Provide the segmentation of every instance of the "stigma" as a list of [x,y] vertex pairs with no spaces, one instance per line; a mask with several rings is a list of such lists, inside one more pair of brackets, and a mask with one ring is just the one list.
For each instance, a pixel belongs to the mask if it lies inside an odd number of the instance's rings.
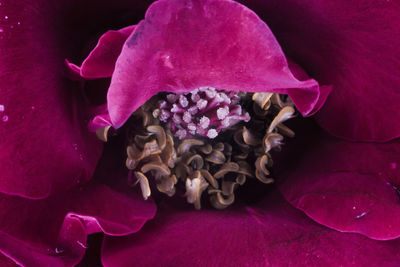
[[180,95],[171,93],[166,95],[165,99],[158,101],[158,107],[153,111],[152,115],[166,125],[173,135],[181,140],[187,138],[191,138],[195,136],[202,136],[211,139],[215,139],[221,131],[234,125],[242,121],[249,122],[250,116],[248,112],[243,111],[239,103],[241,97],[235,92],[231,92],[227,93],[221,90],[217,90],[212,87],[202,87],[193,91],[186,95]]
[[187,94],[161,93],[153,97],[134,113],[127,126],[129,130],[126,165],[133,180],[132,186],[140,185],[144,200],[152,194],[150,185],[154,184],[158,191],[172,197],[178,190],[184,190],[183,194],[186,198],[187,202],[193,204],[196,209],[200,209],[203,201],[207,198],[213,207],[220,209],[226,208],[234,203],[236,190],[250,179],[255,179],[265,184],[274,183],[271,173],[272,163],[271,151],[281,149],[285,137],[293,137],[295,133],[282,123],[295,116],[295,109],[289,97],[273,93],[264,93],[228,92],[210,87],[201,87]]

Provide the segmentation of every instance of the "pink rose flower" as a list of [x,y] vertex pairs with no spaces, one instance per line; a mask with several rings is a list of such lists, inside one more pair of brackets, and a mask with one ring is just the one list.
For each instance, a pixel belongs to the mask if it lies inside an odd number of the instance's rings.
[[[5,0],[0,3],[0,208],[0,263],[5,266],[71,266],[79,264],[93,266],[171,265],[220,266],[242,265],[271,266],[291,265],[296,266],[397,266],[400,259],[400,177],[399,110],[400,61],[396,56],[400,51],[400,6],[394,1],[289,1],[245,1],[241,4],[227,0],[161,0],[152,4],[142,1],[115,0],[111,3],[103,1],[17,1]],[[275,185],[250,184],[239,192],[233,205],[222,211],[207,208],[195,210],[178,196],[170,198],[160,194],[144,201],[139,188],[126,186],[128,171],[125,166],[126,151],[124,135],[110,136],[104,145],[95,135],[108,134],[103,129],[122,129],[134,111],[162,90],[183,95],[204,85],[230,91],[271,92],[289,95],[297,109],[304,116],[314,115],[312,119],[297,118],[291,125],[297,136],[287,142],[274,162]]]

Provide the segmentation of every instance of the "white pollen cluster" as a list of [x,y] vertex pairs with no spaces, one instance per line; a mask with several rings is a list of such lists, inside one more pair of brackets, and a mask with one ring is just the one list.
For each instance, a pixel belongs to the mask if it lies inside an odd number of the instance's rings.
[[241,121],[250,121],[250,116],[247,112],[243,112],[242,108],[239,103],[240,98],[236,92],[226,92],[210,87],[202,87],[192,91],[186,95],[170,93],[166,95],[166,100],[160,100],[157,107],[152,114],[162,122],[164,122],[174,135],[180,139],[189,138],[197,135],[213,139],[217,137],[222,130],[236,124]]

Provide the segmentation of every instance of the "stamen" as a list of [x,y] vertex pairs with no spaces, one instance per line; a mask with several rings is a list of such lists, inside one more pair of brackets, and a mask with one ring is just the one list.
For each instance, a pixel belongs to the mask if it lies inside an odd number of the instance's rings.
[[[273,93],[251,93],[223,92],[211,87],[203,87],[192,91],[190,95],[164,94],[159,95],[141,107],[134,115],[132,119],[141,119],[143,127],[135,120],[132,124],[132,133],[127,150],[126,166],[135,177],[145,200],[151,195],[150,182],[155,181],[157,190],[169,196],[173,196],[179,188],[178,182],[185,188],[187,201],[193,204],[197,210],[201,208],[202,195],[206,194],[212,206],[218,209],[226,208],[234,203],[237,188],[244,185],[250,179],[256,179],[261,182],[267,184],[275,182],[270,173],[272,166],[271,150],[280,150],[283,143],[284,137],[293,137],[295,133],[282,123],[294,116],[295,110],[289,98]],[[101,131],[100,136],[105,136]]]
[[[165,96],[166,100],[158,100],[158,107],[153,110],[152,114],[154,118],[157,118],[168,125],[173,135],[181,139],[193,136],[198,135],[212,139],[217,137],[221,131],[242,121],[247,121],[250,119],[247,113],[245,113],[239,104],[240,98],[235,92],[226,93],[211,87],[203,87],[192,91],[192,92],[186,95],[182,95],[168,94]],[[212,130],[207,128],[212,126]]]

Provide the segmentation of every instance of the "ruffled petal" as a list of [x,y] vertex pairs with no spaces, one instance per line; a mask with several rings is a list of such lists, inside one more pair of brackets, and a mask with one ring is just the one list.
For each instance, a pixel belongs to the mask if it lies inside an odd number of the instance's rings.
[[294,77],[289,68],[285,57],[278,43],[266,24],[249,9],[233,1],[206,0],[186,1],[175,0],[169,1],[162,0],[156,2],[148,9],[144,21],[140,22],[127,40],[117,61],[108,94],[108,104],[111,120],[116,128],[120,127],[136,109],[152,96],[160,91],[187,92],[202,86],[212,86],[220,89],[250,91],[271,91],[289,94],[301,112],[306,116],[312,112],[320,97],[319,85],[315,80],[299,81]]
[[295,0],[274,0],[270,1],[254,0],[244,0],[243,3],[258,13],[268,23],[286,54],[301,65],[310,75],[322,84],[333,84],[333,90],[324,107],[317,117],[320,125],[334,135],[351,140],[366,141],[385,141],[400,136],[400,110],[398,106],[400,99],[400,61],[397,56],[400,52],[400,24],[398,23],[400,15],[400,6],[397,1],[358,1],[336,0],[313,0],[309,1]]
[[132,32],[135,27],[134,25],[123,28],[119,30],[110,30],[101,36],[96,46],[90,53],[86,59],[84,60],[80,69],[80,73],[83,78],[91,79],[111,77],[114,70],[117,59],[121,52],[123,45],[128,37]]
[[400,240],[382,242],[371,240],[358,234],[343,234],[326,228],[315,223],[286,203],[279,194],[274,193],[268,195],[262,202],[252,207],[247,206],[223,211],[210,210],[194,211],[187,207],[167,206],[161,206],[161,210],[153,221],[148,223],[141,231],[129,237],[123,238],[105,238],[102,254],[102,261],[104,266],[229,266],[339,266],[343,265],[364,266],[378,266],[384,263],[385,266],[396,266],[400,259],[400,253],[397,248],[400,244]]
[[313,125],[303,122],[296,132],[297,136],[289,143],[285,145],[285,153],[289,156],[276,162],[276,167],[282,170],[277,174],[279,187],[285,197],[296,207],[303,211],[314,220],[326,226],[340,231],[360,233],[374,239],[385,240],[400,237],[400,167],[400,139],[386,144],[368,143],[354,143],[340,140],[329,135]]
[[65,190],[89,179],[92,175],[101,151],[102,144],[96,138],[94,134],[87,131],[85,105],[79,92],[72,83],[63,77],[64,67],[64,59],[60,45],[51,22],[53,17],[42,15],[52,11],[51,6],[37,1],[31,5],[18,1],[3,1],[0,10],[0,50],[0,82],[1,86],[0,95],[0,168],[1,172],[0,191],[8,194],[24,196],[30,198],[42,198],[61,190]]
[[57,196],[42,200],[29,200],[0,194],[1,219],[0,224],[0,251],[18,263],[25,266],[72,266],[81,260],[85,252],[87,235],[99,232],[115,236],[131,234],[139,230],[147,220],[153,218],[155,211],[155,204],[151,201],[144,201],[139,194],[128,195],[120,193],[105,186],[96,184],[91,184]]

